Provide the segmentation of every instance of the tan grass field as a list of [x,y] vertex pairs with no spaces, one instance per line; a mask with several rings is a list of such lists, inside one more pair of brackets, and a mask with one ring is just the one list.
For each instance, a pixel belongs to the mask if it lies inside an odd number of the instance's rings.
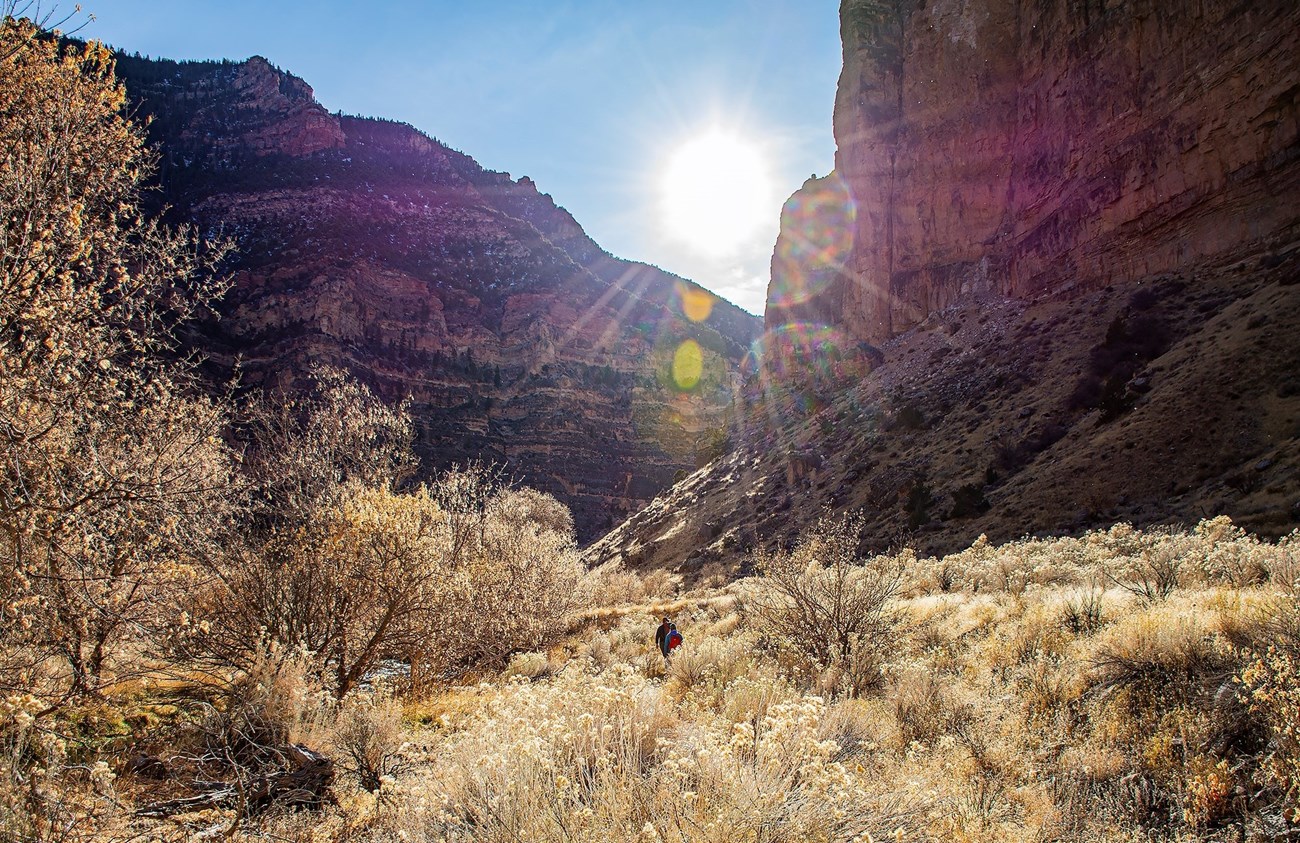
[[[61,783],[83,807],[84,833],[71,828],[62,839],[370,841],[975,841],[1282,840],[1297,835],[1300,616],[1296,593],[1300,541],[1260,542],[1218,518],[1189,531],[1136,531],[1124,524],[1080,538],[987,544],[941,559],[907,558],[907,581],[889,604],[888,644],[867,658],[819,664],[798,641],[775,638],[757,606],[764,581],[752,578],[717,589],[676,595],[671,577],[656,576],[657,594],[640,593],[627,572],[597,572],[625,603],[588,608],[548,650],[516,654],[505,668],[457,685],[424,690],[368,688],[333,704],[285,660],[262,675],[251,702],[288,726],[291,740],[329,752],[338,762],[337,804],[312,812],[270,811],[253,818],[214,808],[157,821],[132,815],[163,786],[123,771],[128,742],[107,742]],[[658,616],[667,610],[685,633],[686,643],[666,666],[650,641]],[[163,737],[179,715],[155,703],[148,731]],[[108,710],[144,709],[149,692],[138,689]],[[22,704],[11,700],[4,715],[7,735],[22,724]]]

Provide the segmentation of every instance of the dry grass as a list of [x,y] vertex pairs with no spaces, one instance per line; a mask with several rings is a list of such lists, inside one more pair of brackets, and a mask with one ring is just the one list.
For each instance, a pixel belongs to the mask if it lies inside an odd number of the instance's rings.
[[[1298,652],[1286,644],[1296,611],[1292,586],[1230,573],[1241,570],[1284,570],[1290,544],[1277,548],[1229,536],[1231,548],[1252,558],[1233,562],[1221,546],[1213,569],[1193,560],[1216,558],[1205,531],[1148,535],[1119,529],[1063,543],[1053,556],[1049,543],[973,548],[998,577],[965,576],[963,588],[937,592],[918,586],[894,602],[899,633],[879,655],[882,684],[854,698],[745,613],[744,584],[592,613],[569,640],[546,651],[517,654],[502,673],[404,701],[358,696],[321,714],[300,675],[267,675],[260,710],[301,739],[332,750],[343,768],[335,786],[338,804],[311,815],[269,814],[237,824],[229,812],[172,823],[189,835],[226,827],[240,839],[403,841],[790,841],[941,840],[982,841],[1277,840],[1296,833]],[[1156,601],[1102,576],[1117,552],[1177,546],[1192,574]],[[671,612],[687,644],[665,665],[650,640],[657,617]],[[101,826],[166,837],[101,798]],[[91,805],[95,791],[88,771],[74,789]],[[142,784],[125,775],[116,792],[140,795]]]

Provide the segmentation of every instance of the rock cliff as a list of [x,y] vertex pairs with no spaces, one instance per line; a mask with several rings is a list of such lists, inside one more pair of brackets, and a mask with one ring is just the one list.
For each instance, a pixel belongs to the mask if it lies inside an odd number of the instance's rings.
[[[1300,239],[1300,121],[1300,6],[1289,0],[1243,3],[1225,0],[844,0],[840,9],[844,60],[835,107],[836,171],[852,202],[853,245],[830,265],[815,261],[773,283],[766,320],[769,327],[811,316],[869,342],[880,342],[921,322],[928,314],[986,291],[1021,298],[1129,283],[1160,275],[1216,267],[1285,250]],[[804,204],[825,186],[813,183],[791,201]]]
[[1288,0],[1241,3],[1213,0],[847,0],[840,5],[844,60],[835,109],[836,171],[805,183],[786,203],[773,259],[762,354],[745,368],[728,454],[680,482],[587,551],[593,563],[622,557],[637,566],[675,568],[693,576],[744,573],[755,548],[782,546],[825,513],[862,512],[864,552],[907,543],[923,552],[954,552],[984,534],[998,542],[1029,534],[1077,532],[1123,520],[1149,525],[1225,514],[1260,535],[1280,536],[1300,527],[1300,65],[1300,6]]
[[[520,481],[554,493],[572,507],[581,538],[589,541],[712,453],[732,397],[732,373],[760,328],[758,320],[684,279],[607,254],[531,180],[485,170],[471,159],[403,124],[329,114],[315,101],[310,86],[264,61],[180,63],[120,56],[118,68],[160,154],[160,199],[175,219],[234,240],[233,289],[191,339],[221,378],[239,361],[245,385],[297,383],[313,361],[344,365],[392,401],[410,397],[419,435],[417,446],[426,471],[475,458],[501,463]],[[690,356],[700,374],[685,378],[672,367]],[[708,305],[700,308],[683,309],[683,297]]]

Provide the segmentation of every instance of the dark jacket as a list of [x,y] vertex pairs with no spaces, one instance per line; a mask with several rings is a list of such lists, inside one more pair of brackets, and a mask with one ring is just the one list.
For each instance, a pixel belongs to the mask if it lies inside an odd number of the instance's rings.
[[661,623],[657,629],[655,635],[655,643],[662,653],[667,654],[667,637],[671,628],[668,623]]

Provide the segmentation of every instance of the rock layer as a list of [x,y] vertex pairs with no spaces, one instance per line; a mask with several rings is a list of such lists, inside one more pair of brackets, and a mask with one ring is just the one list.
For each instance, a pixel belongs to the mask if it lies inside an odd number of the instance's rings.
[[[1289,0],[1242,3],[1225,0],[928,0],[843,0],[840,13],[845,60],[835,103],[836,173],[846,181],[856,210],[853,249],[835,283],[811,289],[797,316],[815,316],[868,342],[879,342],[919,323],[929,313],[987,291],[1020,297],[1130,283],[1165,273],[1196,271],[1283,251],[1300,240],[1300,6]],[[773,327],[791,319],[775,286],[766,322]]]
[[[520,481],[555,494],[572,507],[581,539],[590,539],[645,503],[681,472],[693,470],[717,437],[731,399],[731,373],[759,330],[758,320],[681,278],[609,255],[529,179],[483,170],[472,159],[402,124],[328,114],[305,83],[258,58],[241,63],[179,63],[119,57],[119,70],[161,153],[161,196],[175,218],[234,241],[238,251],[230,270],[234,284],[215,317],[191,337],[220,379],[239,361],[244,385],[300,383],[311,363],[342,364],[391,400],[411,399],[425,472],[474,458],[500,463]],[[690,339],[704,359],[703,376],[694,386],[673,381],[672,355]],[[683,294],[712,304],[704,321],[691,321],[682,310]]]

